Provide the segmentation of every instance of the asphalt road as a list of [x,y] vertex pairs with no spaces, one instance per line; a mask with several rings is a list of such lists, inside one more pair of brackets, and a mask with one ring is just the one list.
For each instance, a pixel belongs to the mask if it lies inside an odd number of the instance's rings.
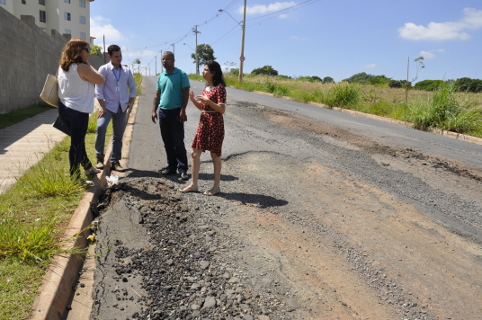
[[[408,148],[417,149],[424,153],[460,161],[470,167],[482,168],[482,145],[409,128],[395,124],[314,106],[231,88],[227,88],[228,98],[228,105],[226,130],[230,131],[229,120],[229,104],[240,102],[258,104],[304,116],[316,121],[321,125],[326,124],[350,131],[362,138],[377,141],[384,145],[400,148]],[[147,153],[147,159],[150,159],[149,151],[155,154],[162,152],[162,142],[150,118],[151,111],[154,94],[156,77],[144,77],[144,88],[154,88],[143,93],[139,101],[139,114],[136,122],[131,155]],[[232,132],[226,135],[223,153],[224,158],[237,154],[253,151],[271,151],[270,144],[251,144],[241,143],[243,133]],[[196,129],[199,115],[198,110],[191,105],[187,108],[188,120],[185,125],[185,138],[187,149]],[[153,162],[141,163],[147,161],[143,156],[141,160],[132,155],[129,160],[137,168],[137,160],[140,167],[152,170],[153,166],[161,165]],[[204,86],[203,82],[191,81],[192,89],[196,94],[200,94]]]
[[[254,282],[262,280],[256,270],[265,269],[262,277],[282,275],[290,292],[303,292],[292,296],[305,308],[297,315],[315,319],[309,310],[328,319],[348,314],[347,319],[358,319],[354,314],[371,318],[391,319],[394,312],[407,318],[434,319],[464,314],[467,319],[480,312],[480,297],[467,302],[468,298],[481,292],[480,246],[482,242],[482,146],[390,123],[231,88],[227,88],[228,105],[225,117],[226,136],[223,146],[223,161],[222,196],[209,198],[199,194],[182,195],[189,205],[215,208],[216,213],[191,214],[201,220],[204,228],[211,219],[222,243],[231,245],[219,259],[239,259],[233,265],[251,262],[245,276]],[[166,165],[158,124],[152,123],[151,116],[155,87],[155,77],[145,77],[131,140],[127,176],[131,178],[153,178],[146,187],[154,187],[152,181],[159,181],[158,170]],[[112,209],[115,214],[124,213],[126,228],[123,232],[121,220],[114,228],[116,217],[106,227],[112,231],[111,241],[124,240],[119,234],[128,230],[124,243],[132,243],[133,250],[146,245],[146,238],[134,235],[142,230],[135,223],[138,218],[130,209],[121,205]],[[188,121],[185,125],[187,151],[198,124],[199,111],[190,104],[187,110]],[[212,178],[209,154],[203,154],[200,188],[207,188]],[[201,82],[191,81],[192,89],[198,95],[204,86]],[[273,256],[277,264],[255,263],[267,256]],[[174,190],[186,183],[171,176]],[[323,307],[312,298],[318,295],[326,300]],[[215,225],[229,226],[229,232],[221,236],[223,228]],[[274,294],[279,283],[265,290]],[[406,290],[387,290],[388,285]],[[246,256],[234,257],[238,251]],[[146,294],[136,289],[139,296]],[[336,261],[331,267],[327,261]],[[229,239],[236,233],[236,240]]]
[[[339,136],[347,134],[361,141],[372,141],[386,148],[391,148],[419,154],[436,159],[442,163],[450,162],[460,170],[469,170],[479,177],[482,176],[482,145],[422,131],[416,130],[392,123],[332,110],[227,87],[228,104],[225,120],[226,133],[223,148],[223,159],[252,152],[274,152],[288,155],[301,160],[315,158],[325,160],[331,156],[325,154],[317,156],[318,153],[309,142],[309,137],[286,137],[282,142],[276,128],[268,127],[258,128],[245,125],[240,120],[241,115],[231,112],[229,106],[235,104],[248,107],[252,105],[263,106],[305,117],[315,123],[321,128],[327,127],[334,128],[340,132]],[[144,90],[139,102],[136,120],[134,127],[129,159],[129,177],[157,176],[158,170],[166,165],[163,147],[158,125],[151,121],[152,102],[154,98],[156,77],[144,77]],[[424,210],[434,219],[440,221],[457,231],[471,236],[482,242],[482,235],[476,226],[482,226],[482,214],[472,215],[473,224],[465,225],[449,214],[441,216],[432,210]],[[188,120],[185,124],[185,141],[188,152],[198,124],[199,111],[190,103],[187,109]],[[191,80],[191,89],[197,94],[201,93],[205,83]],[[400,190],[395,190],[397,186],[386,180],[385,185],[399,193],[406,193]],[[210,156],[205,152],[200,160],[210,162]],[[331,143],[341,143],[332,139]],[[477,211],[476,207],[470,211]]]

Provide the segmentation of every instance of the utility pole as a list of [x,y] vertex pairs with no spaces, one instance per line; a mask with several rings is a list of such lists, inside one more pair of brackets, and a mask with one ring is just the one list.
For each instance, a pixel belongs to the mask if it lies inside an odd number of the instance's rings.
[[106,62],[106,58],[105,43],[105,35],[103,35],[103,58],[105,64]]
[[198,52],[197,48],[198,44],[198,39],[197,34],[202,32],[199,32],[198,29],[198,25],[194,25],[196,26],[193,29],[194,34],[195,32],[196,39],[195,52],[196,70],[196,75],[199,75],[199,65]]
[[163,53],[161,49],[161,73],[163,73],[164,72],[162,63],[162,59]]
[[175,56],[175,43],[171,44],[173,48],[173,53]]
[[246,14],[247,0],[244,0],[244,10],[242,28],[242,38],[241,45],[240,62],[239,75],[238,80],[241,84],[243,81],[243,65],[245,60],[244,51],[245,36],[246,18]]

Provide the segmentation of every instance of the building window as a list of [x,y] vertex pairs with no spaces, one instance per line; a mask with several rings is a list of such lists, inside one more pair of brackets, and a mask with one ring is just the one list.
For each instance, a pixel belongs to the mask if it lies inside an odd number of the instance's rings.
[[79,0],[79,6],[83,8],[87,7],[86,6],[86,1],[84,0]]
[[71,14],[68,12],[64,12],[64,20],[71,21]]
[[39,0],[39,4],[41,5],[45,5],[45,0]]
[[84,16],[80,16],[80,22],[79,20],[80,24],[86,24],[86,17]]
[[40,10],[39,13],[39,21],[43,23],[46,23],[46,11]]
[[86,40],[86,33],[84,32],[80,32],[80,38],[84,40]]
[[67,29],[65,29],[64,32],[64,34],[71,34],[71,30]]
[[64,2],[70,4],[70,0],[64,0]]
[[6,5],[6,0],[0,0],[0,4],[2,4]]

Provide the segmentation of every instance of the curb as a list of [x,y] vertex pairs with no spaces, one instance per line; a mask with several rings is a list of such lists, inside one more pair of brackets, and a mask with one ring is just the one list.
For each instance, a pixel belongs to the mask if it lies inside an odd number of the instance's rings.
[[[69,306],[72,300],[74,289],[79,278],[79,274],[83,267],[85,256],[70,254],[58,254],[53,259],[43,279],[42,284],[39,289],[39,295],[34,301],[30,315],[29,320],[60,320],[65,319],[69,311]],[[66,241],[61,248],[67,250],[75,248],[84,249],[88,246],[87,238],[90,233],[90,225],[94,218],[93,212],[97,211],[97,207],[99,197],[107,187],[107,182],[106,177],[108,171],[110,174],[110,162],[108,158],[104,165],[104,169],[99,173],[95,179],[96,185],[88,188],[85,194],[74,213],[64,234],[61,241]],[[134,105],[128,115],[128,127],[134,118],[138,105],[138,99],[136,98]],[[129,139],[128,135],[132,134],[132,129],[126,128],[126,133],[123,139]],[[105,154],[110,154],[112,146],[112,137],[109,143]],[[124,150],[128,149],[129,145],[125,143]]]

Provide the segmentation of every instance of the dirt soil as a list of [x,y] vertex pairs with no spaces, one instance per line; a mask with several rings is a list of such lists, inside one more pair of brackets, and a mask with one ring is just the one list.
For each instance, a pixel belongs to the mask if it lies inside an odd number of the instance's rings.
[[[358,135],[314,123],[287,113],[256,105],[248,105],[242,111],[271,122],[281,130],[301,136],[324,156],[301,159],[277,152],[254,152],[233,156],[223,162],[222,194],[210,197],[199,193],[182,194],[177,191],[184,183],[174,178],[155,177],[125,178],[108,190],[101,203],[97,239],[97,264],[92,319],[325,319],[427,319],[482,319],[482,250],[479,239],[482,180],[481,168],[467,168],[448,159],[441,159],[410,149],[401,150],[362,139]],[[212,163],[206,162],[201,165],[201,190],[209,189],[212,180]],[[464,230],[454,227],[454,221],[465,226]]]

